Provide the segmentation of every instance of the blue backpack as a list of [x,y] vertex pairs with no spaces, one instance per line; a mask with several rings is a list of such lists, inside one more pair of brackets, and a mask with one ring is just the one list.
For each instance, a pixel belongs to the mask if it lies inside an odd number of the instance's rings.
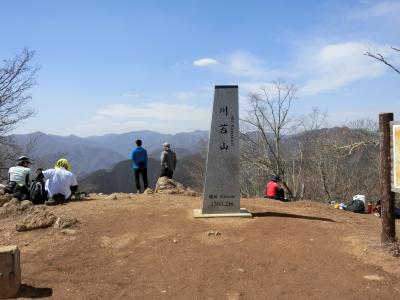
[[134,160],[136,164],[139,168],[139,169],[143,169],[146,168],[145,155],[145,150],[143,150],[140,152],[135,151],[134,154]]

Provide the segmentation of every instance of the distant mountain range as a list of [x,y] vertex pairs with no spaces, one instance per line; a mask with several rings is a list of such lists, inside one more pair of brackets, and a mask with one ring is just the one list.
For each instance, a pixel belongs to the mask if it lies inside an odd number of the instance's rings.
[[[136,189],[134,181],[134,172],[132,169],[132,164],[130,160],[125,160],[118,163],[110,170],[99,170],[94,172],[83,178],[79,182],[79,190],[89,192],[104,193],[108,194],[116,192],[126,192],[124,193],[136,192]],[[178,159],[177,171],[174,174],[174,179],[183,184],[201,193],[203,189],[204,174],[205,172],[205,158],[204,154],[196,153]],[[160,161],[150,157],[147,169],[149,187],[154,189],[158,178],[160,174]],[[142,190],[143,188],[142,178],[140,179]]]
[[46,134],[41,132],[37,132],[29,134],[20,134],[11,136],[15,143],[23,149],[23,153],[29,156],[33,161],[33,167],[40,167],[47,168],[53,166],[56,160],[61,157],[65,157],[71,161],[74,173],[81,177],[97,170],[104,169],[109,169],[114,166],[119,162],[127,159],[136,139],[141,139],[143,142],[143,147],[147,149],[150,157],[159,159],[162,149],[162,142],[169,142],[179,158],[199,152],[199,147],[205,144],[208,139],[208,132],[199,130],[193,132],[173,134],[165,134],[149,131],[137,131],[121,134],[109,134],[101,136],[95,136],[83,138],[74,135],[66,136],[61,136]]
[[140,139],[143,141],[143,147],[146,148],[150,156],[158,158],[162,150],[161,143],[169,142],[174,151],[181,155],[189,154],[198,152],[199,142],[208,140],[208,131],[199,131],[201,130],[185,133],[178,133],[174,135],[170,134],[165,134],[149,131],[138,131],[121,134],[109,134],[101,136],[94,136],[86,138],[86,139],[95,143],[103,148],[110,149],[115,151],[124,157],[128,156],[134,144],[135,140]]

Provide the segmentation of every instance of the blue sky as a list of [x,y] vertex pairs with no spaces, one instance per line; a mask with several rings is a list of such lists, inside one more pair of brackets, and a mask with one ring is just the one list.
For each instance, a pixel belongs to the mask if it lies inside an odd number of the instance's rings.
[[379,112],[391,111],[400,119],[400,76],[385,66],[363,55],[369,49],[383,54],[395,64],[400,65],[400,55],[389,48],[400,45],[400,1],[353,1],[349,0],[303,1],[189,1],[86,1],[0,0],[0,18],[4,27],[1,34],[0,59],[12,58],[25,47],[35,51],[34,64],[40,67],[30,104],[38,114],[17,127],[15,134],[37,131],[62,135],[74,134],[84,136],[126,132],[147,129],[167,133],[172,133],[209,128],[214,84],[239,84],[241,113],[246,110],[248,96],[278,78],[294,84],[299,88],[292,112],[297,115],[309,113],[314,106],[327,113],[330,126],[362,118],[377,119]]

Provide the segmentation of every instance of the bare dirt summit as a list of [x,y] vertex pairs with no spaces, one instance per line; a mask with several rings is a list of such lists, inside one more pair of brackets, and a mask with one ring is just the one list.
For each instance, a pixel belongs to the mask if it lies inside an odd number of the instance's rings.
[[16,224],[24,217],[21,212],[0,218],[0,245],[17,244],[21,251],[23,289],[18,296],[29,298],[35,297],[59,299],[400,299],[400,268],[399,259],[384,252],[379,245],[380,219],[372,215],[360,215],[337,210],[329,206],[308,202],[283,203],[264,199],[243,199],[241,204],[254,214],[253,219],[193,219],[192,209],[201,207],[200,197],[154,193],[156,194],[118,194],[110,200],[107,195],[92,195],[88,198],[58,206],[46,208],[49,214],[59,217],[68,216],[61,220],[54,220],[57,226],[21,232],[16,231]]

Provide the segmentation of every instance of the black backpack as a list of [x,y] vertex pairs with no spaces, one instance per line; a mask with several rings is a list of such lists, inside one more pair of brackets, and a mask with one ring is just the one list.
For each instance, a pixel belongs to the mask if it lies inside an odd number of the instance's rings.
[[35,205],[40,204],[44,204],[47,199],[48,199],[47,192],[45,189],[45,184],[43,179],[36,179],[31,183],[30,190],[30,199]]
[[352,203],[345,208],[343,210],[350,211],[357,213],[364,213],[365,211],[365,209],[364,202],[360,200],[353,200]]
[[6,186],[4,190],[6,194],[14,194],[17,184],[17,183],[13,181],[9,181]]

